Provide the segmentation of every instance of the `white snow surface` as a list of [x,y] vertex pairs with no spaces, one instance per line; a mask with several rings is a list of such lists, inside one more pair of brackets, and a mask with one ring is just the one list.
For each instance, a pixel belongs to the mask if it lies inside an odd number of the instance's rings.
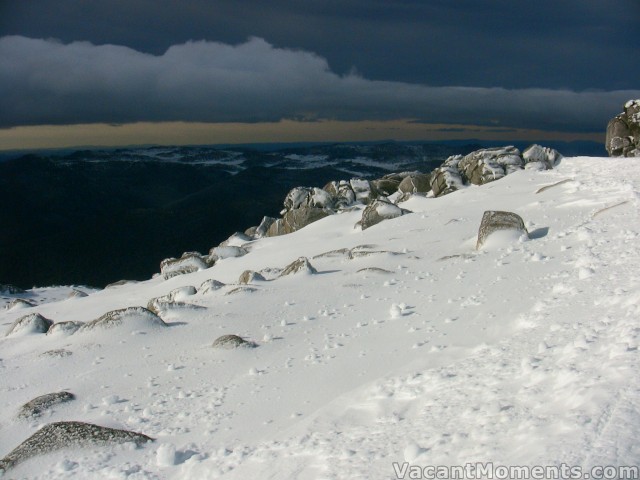
[[[414,197],[401,205],[413,213],[383,222],[363,232],[353,228],[362,210],[330,216],[290,235],[257,240],[246,256],[225,259],[213,268],[164,280],[160,277],[71,299],[48,291],[52,301],[25,310],[0,312],[0,458],[50,421],[74,420],[141,432],[157,440],[140,448],[126,446],[63,450],[24,462],[5,474],[10,478],[57,479],[121,478],[151,479],[396,479],[393,462],[420,466],[494,462],[501,465],[573,465],[587,469],[597,465],[638,465],[640,461],[640,358],[638,354],[640,327],[640,158],[564,158],[554,171],[521,170],[484,186],[467,188],[439,198]],[[183,286],[200,285],[210,278],[227,284],[220,289],[183,298],[185,302],[206,308],[175,308],[162,315],[169,328],[126,327],[65,336],[37,334],[3,337],[13,320],[35,311],[54,321],[90,321],[114,309],[141,305]],[[522,216],[530,234],[530,241],[498,242],[493,249],[475,251],[477,232],[484,210],[510,210]],[[230,294],[244,269],[282,268],[305,255],[319,274],[285,276]],[[17,420],[19,407],[36,396],[63,390],[76,394],[76,400],[57,406],[32,421]],[[213,349],[211,343],[224,334],[235,334],[257,344],[257,348]],[[71,355],[42,355],[63,348]],[[359,246],[356,256],[344,251]]]

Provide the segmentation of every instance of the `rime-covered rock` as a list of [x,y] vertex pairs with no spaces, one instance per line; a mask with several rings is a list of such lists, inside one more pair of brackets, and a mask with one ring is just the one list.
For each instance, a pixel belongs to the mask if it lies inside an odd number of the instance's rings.
[[237,335],[229,334],[218,337],[213,343],[211,347],[219,349],[234,349],[240,347],[247,347],[251,348],[256,346],[256,344],[248,341]]
[[257,272],[250,270],[245,270],[240,276],[238,282],[239,284],[244,285],[258,281],[266,281],[265,277],[261,274]]
[[360,223],[362,230],[364,230],[385,220],[398,217],[410,212],[384,199],[377,199],[364,209]]
[[323,189],[324,190],[331,194],[334,199],[334,207],[337,209],[343,209],[352,206],[356,201],[356,195],[350,183],[344,179],[340,181],[333,181],[326,184]]
[[139,446],[154,440],[152,438],[140,433],[124,430],[109,428],[83,422],[70,421],[66,422],[57,422],[46,425],[5,456],[0,462],[0,472],[6,471],[18,464],[33,457],[44,455],[66,448],[82,448],[100,446],[106,446],[131,442]]
[[49,336],[57,335],[64,336],[68,336],[74,334],[83,324],[82,322],[70,321],[64,321],[55,323],[50,327],[46,333]]
[[271,226],[277,219],[268,216],[264,216],[262,220],[255,230],[254,235],[257,238],[261,238],[267,236],[268,231]]
[[476,249],[481,249],[491,235],[500,231],[511,231],[517,235],[524,235],[528,236],[528,232],[521,217],[515,213],[506,211],[485,211],[483,215],[478,234]]
[[300,257],[286,267],[282,271],[279,276],[281,277],[302,272],[310,274],[316,274],[317,271],[310,263],[307,257]]
[[350,180],[350,185],[355,195],[355,200],[366,205],[367,205],[375,199],[376,199],[378,195],[376,189],[371,183],[371,182],[365,179],[354,178]]
[[461,155],[455,155],[450,157],[439,167],[434,170],[431,174],[431,188],[435,197],[437,197],[451,193],[464,187],[464,182],[458,168],[459,163],[464,157]]
[[302,208],[310,208],[333,209],[333,196],[328,192],[319,188],[309,187],[295,187],[285,196],[284,205],[286,211]]
[[97,319],[91,321],[83,324],[78,331],[78,333],[99,329],[107,329],[120,326],[126,323],[137,328],[146,327],[167,327],[166,323],[158,316],[147,308],[139,307],[129,307],[108,312]]
[[215,247],[211,249],[209,257],[215,261],[222,260],[228,258],[234,258],[244,256],[249,252],[245,248],[238,246],[226,245],[228,246],[221,246]]
[[209,260],[202,255],[196,252],[186,252],[180,259],[172,258],[165,259],[161,263],[161,273],[165,280],[179,275],[197,272],[209,268],[212,264]]
[[45,411],[56,405],[72,401],[76,398],[71,392],[64,391],[42,395],[33,399],[22,406],[18,413],[18,418],[25,419],[40,416]]
[[475,151],[463,157],[458,164],[458,169],[463,179],[469,183],[476,185],[482,185],[501,178],[515,171],[520,170],[524,167],[524,162],[519,150],[511,145],[506,147],[502,147],[482,149]]
[[85,292],[75,288],[71,290],[72,291],[68,294],[67,298],[82,298],[87,296],[89,295]]
[[609,121],[607,126],[605,146],[610,156],[615,157],[636,157],[640,156],[640,99],[628,101],[624,107],[624,111]]
[[208,279],[201,284],[198,290],[198,293],[203,294],[207,294],[214,291],[219,289],[225,286],[225,284],[221,282],[214,279]]
[[18,336],[32,334],[39,334],[46,333],[54,322],[37,313],[32,313],[21,317],[14,321],[7,332],[5,336]]
[[522,154],[525,164],[525,169],[542,170],[553,169],[560,161],[563,157],[559,152],[553,149],[534,144],[525,149]]
[[4,307],[8,310],[13,311],[29,308],[36,306],[36,304],[30,301],[23,299],[19,298],[15,298]]

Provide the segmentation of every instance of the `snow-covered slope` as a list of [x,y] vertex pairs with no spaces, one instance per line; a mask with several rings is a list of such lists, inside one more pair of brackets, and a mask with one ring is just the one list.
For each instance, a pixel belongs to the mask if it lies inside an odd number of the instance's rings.
[[[16,334],[0,338],[0,458],[48,422],[75,420],[144,433],[156,441],[139,448],[131,446],[67,449],[26,461],[5,474],[12,478],[310,479],[397,478],[393,466],[464,465],[469,462],[493,462],[497,465],[566,465],[588,468],[599,465],[637,465],[640,461],[640,388],[638,347],[640,328],[640,220],[639,215],[640,159],[565,158],[556,169],[542,172],[522,170],[483,187],[472,187],[435,199],[415,196],[401,206],[415,212],[362,230],[353,227],[362,211],[354,211],[328,217],[292,234],[255,241],[246,256],[224,259],[210,269],[165,280],[158,278],[30,307],[1,312],[2,336],[17,318],[35,311],[55,322],[93,320],[114,309],[143,305],[182,286],[198,287],[210,278],[227,284],[218,290],[177,293],[180,301],[202,308],[184,306],[160,312],[168,328],[141,321],[66,335]],[[524,219],[532,239],[474,250],[478,227],[484,210],[512,210]],[[36,396],[64,390],[74,393],[75,400],[53,407],[35,419],[18,419],[18,408]],[[274,279],[237,287],[242,271],[282,268],[303,255],[318,270],[277,277],[277,270],[265,271]],[[236,334],[257,344],[256,348],[216,349],[210,345],[223,334]]]

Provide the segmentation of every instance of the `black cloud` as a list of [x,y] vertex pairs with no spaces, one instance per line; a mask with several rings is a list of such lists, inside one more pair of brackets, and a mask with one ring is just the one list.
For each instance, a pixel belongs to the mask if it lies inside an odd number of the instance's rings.
[[630,98],[640,97],[640,90],[616,91],[581,91],[542,89],[515,89],[424,85],[401,82],[370,80],[356,74],[339,75],[333,72],[324,58],[307,51],[277,48],[258,37],[236,45],[202,41],[173,45],[160,55],[140,52],[127,47],[76,42],[65,44],[58,41],[7,36],[0,40],[0,126],[89,123],[97,122],[116,123],[143,121],[257,122],[290,119],[386,120],[403,118],[432,123],[454,123],[572,131],[601,131],[607,120]]

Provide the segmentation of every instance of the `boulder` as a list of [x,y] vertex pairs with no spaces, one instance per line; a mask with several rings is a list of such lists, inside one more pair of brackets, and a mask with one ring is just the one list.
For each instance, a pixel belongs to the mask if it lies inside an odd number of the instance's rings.
[[254,235],[257,238],[265,237],[271,226],[277,219],[272,217],[264,216],[262,220],[255,230]]
[[265,236],[267,237],[271,237],[283,235],[286,233],[284,227],[284,223],[283,219],[278,219],[270,225]]
[[317,221],[330,215],[330,212],[324,209],[311,207],[304,207],[288,211],[283,215],[281,227],[283,234],[289,234],[301,229],[308,225]]
[[463,157],[458,164],[458,169],[463,179],[472,184],[477,185],[482,185],[501,178],[515,171],[520,170],[524,167],[524,162],[519,150],[511,145],[506,147],[502,147],[482,149],[475,151]]
[[238,282],[239,284],[244,285],[258,281],[266,281],[265,277],[261,274],[257,272],[250,270],[245,270],[240,276]]
[[353,178],[349,182],[355,196],[355,201],[359,202],[363,204],[367,205],[377,198],[378,194],[374,186],[368,180],[364,179]]
[[324,190],[331,194],[334,199],[334,208],[339,209],[343,209],[352,206],[356,201],[356,195],[349,181],[342,180],[340,181],[332,181],[325,185]]
[[54,322],[37,313],[32,313],[18,318],[10,327],[5,336],[18,336],[32,334],[46,333]]
[[40,416],[45,411],[56,405],[72,401],[76,398],[72,393],[65,391],[50,393],[35,398],[23,405],[18,412],[18,418],[26,419]]
[[55,335],[68,336],[73,334],[83,325],[81,322],[71,321],[65,321],[59,322],[53,324],[46,333],[47,335],[51,336]]
[[5,472],[16,465],[35,456],[45,455],[66,448],[82,448],[100,446],[106,446],[125,443],[133,443],[139,446],[154,440],[143,434],[125,430],[109,428],[87,423],[74,421],[49,423],[34,434],[5,456],[0,462],[0,472]]
[[333,209],[333,196],[328,192],[319,188],[301,187],[296,187],[289,192],[285,198],[284,205],[286,211],[302,208],[322,208]]
[[553,169],[560,161],[563,157],[559,152],[553,149],[535,144],[533,144],[523,151],[522,156],[525,163],[525,169],[544,170]]
[[395,218],[410,212],[384,199],[377,199],[366,207],[363,212],[361,222],[360,222],[362,230],[364,230],[385,220]]
[[279,276],[281,277],[302,272],[309,274],[316,274],[317,271],[310,263],[307,257],[301,257],[296,260],[290,264],[281,272]]
[[385,196],[389,196],[398,191],[400,180],[393,178],[380,178],[382,179],[373,180],[371,183],[375,190],[380,194]]
[[404,194],[427,193],[431,190],[431,178],[430,174],[417,173],[406,176],[400,183],[397,189]]
[[219,349],[234,349],[239,347],[252,348],[257,346],[254,342],[250,342],[245,340],[241,337],[233,334],[225,335],[219,337],[213,342],[212,347]]
[[11,311],[22,310],[20,309],[30,308],[36,306],[36,304],[30,301],[24,299],[18,298],[16,298],[6,305],[6,309]]
[[201,284],[198,290],[199,294],[207,294],[214,291],[219,289],[225,286],[225,284],[214,279],[208,279]]
[[463,157],[462,155],[455,155],[450,157],[439,167],[434,170],[431,174],[431,189],[435,197],[437,197],[451,193],[464,187],[464,183],[461,175],[458,166]]
[[227,258],[231,258],[240,257],[245,255],[249,252],[245,248],[238,246],[234,246],[229,245],[225,246],[220,246],[212,248],[208,257],[214,261],[222,260]]
[[179,275],[197,272],[208,268],[213,264],[202,255],[196,252],[186,252],[180,259],[173,258],[169,258],[162,261],[160,265],[162,275],[165,280]]
[[640,99],[628,101],[625,105],[623,113],[616,115],[608,124],[606,134],[605,146],[610,156],[615,157],[633,157],[640,156]]
[[137,328],[144,327],[167,327],[166,323],[153,312],[146,308],[137,306],[139,307],[129,307],[108,312],[97,319],[91,321],[83,324],[78,331],[79,333],[97,329],[107,329],[123,325],[125,323],[133,325]]
[[481,249],[491,235],[497,232],[511,232],[516,236],[526,235],[528,238],[528,232],[521,217],[513,212],[501,211],[485,211],[483,215],[478,234],[476,249]]

